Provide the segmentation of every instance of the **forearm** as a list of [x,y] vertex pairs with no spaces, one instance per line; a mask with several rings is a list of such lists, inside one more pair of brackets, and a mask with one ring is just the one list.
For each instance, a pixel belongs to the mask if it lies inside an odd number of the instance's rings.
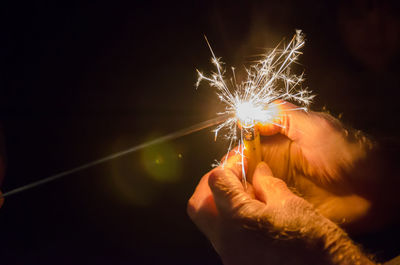
[[322,248],[323,255],[328,262],[333,265],[356,264],[364,264],[369,265],[376,264],[364,254],[361,250],[348,236],[344,231],[335,224],[329,220],[321,216],[321,220],[317,221],[318,226],[315,227],[313,231],[314,235],[313,236],[318,238],[320,245],[323,249]]
[[[370,265],[375,264],[349,237],[346,232],[334,223],[322,215],[309,203],[302,198],[296,197],[297,198],[287,199],[285,205],[288,207],[287,214],[274,216],[272,226],[269,218],[262,221],[260,227],[269,239],[272,237],[279,249],[284,250],[283,253],[296,253],[292,255],[294,259],[287,257],[285,258],[290,261],[286,264],[329,264],[333,265],[362,264]],[[273,252],[278,254],[279,250]]]
[[[291,215],[276,216],[274,220],[275,235],[273,235],[276,239],[280,239],[287,242],[293,242],[296,248],[302,249],[299,254],[306,262],[299,262],[299,264],[329,264],[333,265],[362,264],[370,265],[375,264],[349,237],[346,232],[333,222],[319,213],[312,205],[300,197],[296,197],[286,200],[287,211]],[[287,219],[292,219],[288,223]],[[313,261],[307,263],[307,260]]]

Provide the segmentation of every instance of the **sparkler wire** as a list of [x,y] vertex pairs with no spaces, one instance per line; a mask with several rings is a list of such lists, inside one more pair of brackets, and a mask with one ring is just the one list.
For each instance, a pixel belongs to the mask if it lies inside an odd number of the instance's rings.
[[155,139],[132,147],[123,151],[118,152],[104,157],[82,165],[72,169],[64,171],[59,173],[43,179],[20,187],[7,192],[2,195],[2,197],[5,197],[22,192],[66,176],[81,171],[108,161],[131,153],[148,147],[157,144],[167,141],[179,138],[190,134],[210,127],[224,122],[231,116],[228,115],[225,115],[205,121],[201,122],[192,126],[186,128],[163,136]]

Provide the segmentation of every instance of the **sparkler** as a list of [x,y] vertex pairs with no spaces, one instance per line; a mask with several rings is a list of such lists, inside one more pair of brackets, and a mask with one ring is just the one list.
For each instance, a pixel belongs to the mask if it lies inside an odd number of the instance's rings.
[[298,75],[290,73],[290,65],[296,61],[301,53],[300,49],[304,46],[304,37],[299,29],[289,43],[281,49],[279,45],[270,52],[266,54],[258,61],[247,69],[247,79],[239,84],[236,80],[234,68],[232,68],[232,76],[229,87],[225,81],[225,70],[221,61],[215,55],[207,39],[207,43],[212,54],[212,62],[218,70],[209,77],[198,71],[199,76],[197,86],[204,80],[208,81],[211,86],[217,88],[218,97],[225,105],[225,111],[218,113],[218,117],[175,132],[156,139],[107,156],[82,165],[72,169],[64,171],[44,179],[26,185],[4,193],[2,197],[6,197],[36,187],[63,177],[89,168],[108,161],[165,141],[172,140],[209,127],[218,125],[215,131],[215,140],[221,130],[227,129],[228,133],[224,136],[230,140],[228,151],[236,144],[240,145],[237,152],[242,155],[242,166],[244,157],[248,158],[248,166],[247,177],[243,165],[242,167],[245,184],[247,178],[251,183],[251,177],[257,164],[261,161],[261,148],[258,127],[267,124],[273,124],[281,126],[273,121],[280,116],[279,106],[286,102],[274,103],[275,100],[291,100],[302,106],[295,109],[286,109],[286,111],[301,109],[306,110],[314,96],[308,91],[300,87],[303,80],[303,74]]
[[[300,30],[297,30],[295,35],[286,46],[280,44],[270,52],[265,54],[254,64],[245,69],[247,73],[247,79],[240,83],[236,81],[235,68],[232,67],[232,76],[227,83],[225,77],[226,71],[220,58],[216,57],[207,38],[205,38],[212,55],[212,62],[217,70],[209,76],[205,75],[201,72],[197,70],[199,76],[196,84],[197,88],[202,80],[207,81],[211,87],[215,87],[219,98],[225,105],[225,111],[217,114],[222,115],[230,115],[230,118],[221,124],[214,130],[216,139],[221,130],[226,129],[228,133],[224,135],[229,141],[228,153],[236,143],[239,145],[238,152],[242,157],[242,162],[243,180],[251,182],[251,178],[256,166],[262,159],[261,154],[260,138],[258,130],[259,126],[270,124],[282,126],[274,121],[281,115],[279,112],[279,105],[286,103],[283,101],[292,101],[302,106],[293,110],[301,109],[306,110],[311,101],[314,96],[306,89],[304,89],[300,86],[304,79],[304,73],[297,75],[290,72],[290,66],[297,61],[298,57],[303,53],[299,50],[305,45],[304,36]],[[243,162],[245,156],[248,160],[248,170],[246,176]],[[226,163],[226,158],[222,163],[222,167]],[[278,104],[275,102],[281,100]]]

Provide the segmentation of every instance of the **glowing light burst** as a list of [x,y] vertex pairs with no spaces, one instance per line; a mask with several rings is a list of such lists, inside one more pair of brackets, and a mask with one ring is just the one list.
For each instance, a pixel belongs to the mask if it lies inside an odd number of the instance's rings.
[[[235,143],[242,147],[237,151],[243,156],[244,151],[243,138],[243,133],[237,131],[239,122],[242,127],[249,128],[254,127],[257,123],[265,124],[270,123],[282,126],[273,122],[274,119],[278,118],[279,112],[276,104],[270,104],[276,100],[291,101],[301,106],[298,109],[306,110],[311,101],[314,96],[309,90],[301,88],[301,84],[304,79],[304,73],[297,75],[290,72],[290,66],[297,61],[298,57],[303,53],[299,50],[305,45],[304,36],[299,29],[287,45],[280,44],[271,51],[263,55],[260,60],[246,68],[247,75],[247,79],[240,83],[236,81],[235,70],[232,66],[232,75],[227,83],[225,77],[226,71],[220,58],[216,57],[206,37],[206,40],[212,55],[212,63],[216,66],[216,71],[209,76],[205,75],[197,70],[199,76],[196,85],[197,88],[202,80],[207,81],[211,87],[215,87],[219,98],[225,105],[225,111],[217,114],[222,115],[229,115],[229,118],[215,129],[215,140],[222,129],[227,129],[225,136],[230,141],[228,151],[229,152]],[[283,102],[278,104],[286,104]]]

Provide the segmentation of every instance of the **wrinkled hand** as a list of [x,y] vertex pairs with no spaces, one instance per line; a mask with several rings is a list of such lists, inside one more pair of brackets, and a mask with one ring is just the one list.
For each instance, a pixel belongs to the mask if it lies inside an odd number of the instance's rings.
[[372,145],[370,141],[359,133],[345,130],[339,121],[326,113],[308,112],[301,110],[292,110],[299,107],[286,102],[275,102],[281,113],[274,121],[275,124],[259,125],[260,134],[265,136],[262,138],[263,154],[263,160],[267,162],[275,176],[283,180],[291,187],[295,188],[300,195],[312,204],[325,216],[338,223],[351,224],[361,219],[367,215],[370,207],[370,201],[362,193],[363,186],[367,176],[363,176],[372,172],[362,172],[364,168],[360,165],[365,160]]
[[[343,254],[339,259],[333,256],[331,248],[337,251],[339,247],[332,245],[331,242],[341,242],[340,238],[346,236],[341,232],[337,232],[338,227],[321,215],[316,212],[310,203],[292,193],[281,179],[273,177],[270,169],[266,163],[262,162],[257,167],[253,176],[253,183],[244,188],[240,179],[241,175],[240,155],[231,155],[223,169],[219,167],[204,175],[188,203],[188,212],[190,216],[203,233],[207,236],[222,259],[225,265],[242,264],[342,264]],[[336,240],[331,240],[331,236]]]

